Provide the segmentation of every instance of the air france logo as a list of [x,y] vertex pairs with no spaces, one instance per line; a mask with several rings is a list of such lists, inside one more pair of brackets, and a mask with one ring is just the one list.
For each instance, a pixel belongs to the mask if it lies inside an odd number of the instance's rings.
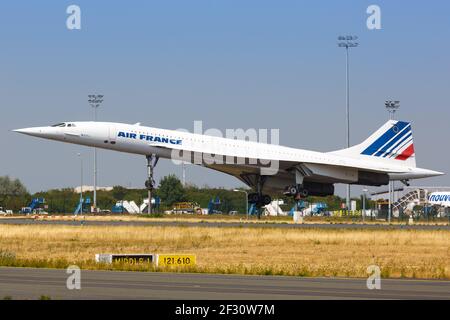
[[137,134],[128,132],[124,132],[120,131],[119,133],[118,131],[118,137],[126,138],[130,139],[141,140],[152,142],[157,142],[176,145],[180,145],[182,144],[182,140],[173,139],[157,136],[147,135],[141,134],[140,133],[139,138]]

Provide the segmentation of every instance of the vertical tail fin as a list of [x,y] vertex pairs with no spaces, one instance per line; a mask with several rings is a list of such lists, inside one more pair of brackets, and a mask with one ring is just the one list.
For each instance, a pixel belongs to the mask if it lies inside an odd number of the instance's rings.
[[358,157],[375,157],[383,161],[397,161],[398,164],[412,167],[416,167],[415,151],[411,123],[407,122],[390,120],[366,140],[360,144],[350,148],[337,151],[332,153],[345,156]]

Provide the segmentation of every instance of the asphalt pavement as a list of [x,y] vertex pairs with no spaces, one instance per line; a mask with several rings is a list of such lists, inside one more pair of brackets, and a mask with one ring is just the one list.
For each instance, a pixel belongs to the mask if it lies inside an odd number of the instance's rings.
[[369,290],[365,279],[329,278],[309,278],[274,276],[255,276],[177,273],[129,272],[103,271],[93,271],[81,270],[81,290],[68,290],[67,285],[67,280],[70,275],[65,270],[57,269],[12,268],[0,267],[0,299],[7,297],[14,299],[39,299],[42,295],[54,299],[171,299],[204,300],[216,299],[225,300],[288,300],[351,299],[450,299],[450,281],[414,280],[403,280],[381,279],[381,290]]

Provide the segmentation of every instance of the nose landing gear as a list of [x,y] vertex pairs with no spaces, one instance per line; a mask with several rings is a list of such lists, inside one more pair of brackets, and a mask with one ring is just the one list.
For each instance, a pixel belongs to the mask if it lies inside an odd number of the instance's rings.
[[147,179],[145,182],[145,187],[147,188],[148,192],[148,201],[147,213],[150,215],[152,212],[151,200],[152,194],[153,189],[154,191],[155,182],[153,176],[153,170],[157,163],[159,159],[159,157],[153,154],[151,155],[146,156],[147,162]]

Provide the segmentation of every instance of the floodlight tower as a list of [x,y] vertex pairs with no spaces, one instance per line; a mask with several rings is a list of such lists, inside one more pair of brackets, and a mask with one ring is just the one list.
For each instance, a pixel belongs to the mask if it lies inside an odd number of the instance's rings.
[[83,214],[83,159],[81,153],[77,153],[78,158],[79,156],[80,162],[80,200],[81,210],[81,214]]
[[389,113],[390,115],[390,120],[394,120],[395,114],[400,107],[400,101],[396,101],[388,100],[385,103],[385,107]]
[[[389,100],[385,101],[385,107],[386,109],[389,113],[389,118],[390,120],[394,120],[395,114],[400,107],[400,101],[396,101]],[[388,220],[389,224],[391,222],[392,212],[392,204],[394,200],[394,198],[395,186],[394,181],[390,181],[389,186],[389,201],[388,216]]]
[[361,191],[363,191],[363,210],[362,214],[363,222],[365,222],[366,208],[366,201],[368,189],[366,188],[365,188]]
[[[338,36],[338,46],[346,49],[346,109],[347,143],[347,148],[350,148],[350,105],[349,74],[349,49],[352,48],[358,47],[360,43],[356,42],[359,38],[356,36]],[[350,207],[350,196],[351,198],[350,189],[350,183],[347,186],[347,196],[346,201],[347,211]]]
[[[103,95],[88,95],[88,101],[94,111],[94,120],[96,123],[97,119],[97,110],[103,101]],[[93,205],[95,212],[97,209],[97,148],[94,148],[94,188]]]
[[184,161],[182,164],[182,183],[183,187],[186,187],[186,164]]

